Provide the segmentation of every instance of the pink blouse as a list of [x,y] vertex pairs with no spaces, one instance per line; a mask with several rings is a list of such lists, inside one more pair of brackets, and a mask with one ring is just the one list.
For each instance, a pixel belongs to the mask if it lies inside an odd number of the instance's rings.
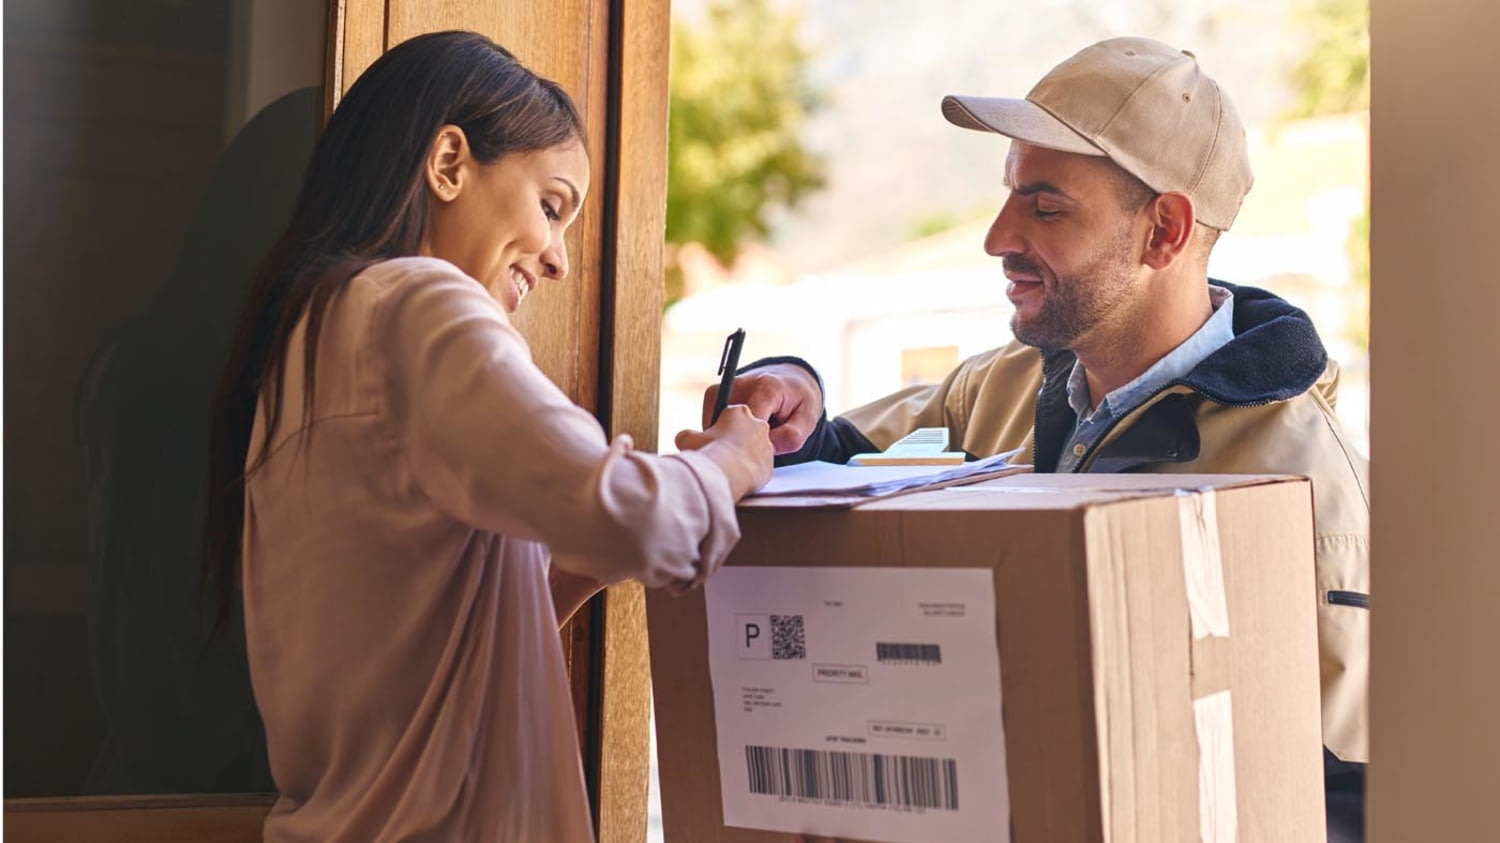
[[[303,327],[289,345],[284,409],[270,460],[249,478],[245,508],[243,584],[250,669],[280,796],[264,827],[267,841],[586,841],[592,836],[569,690],[547,578],[548,563],[610,582],[632,577],[652,586],[700,580],[719,565],[739,536],[728,481],[713,462],[693,452],[664,457],[635,451],[627,435],[608,442],[597,420],[571,402],[533,365],[526,343],[482,286],[450,264],[427,257],[383,261],[363,272],[331,301],[320,335],[313,412],[303,426]],[[250,454],[257,454],[265,434],[258,414]]]

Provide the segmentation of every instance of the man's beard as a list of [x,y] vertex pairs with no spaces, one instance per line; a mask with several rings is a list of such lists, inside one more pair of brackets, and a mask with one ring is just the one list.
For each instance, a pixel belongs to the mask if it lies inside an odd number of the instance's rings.
[[[1059,276],[1043,286],[1042,302],[1038,315],[1022,323],[1019,309],[1010,322],[1013,334],[1020,342],[1048,352],[1074,348],[1077,341],[1102,324],[1131,297],[1134,270],[1139,265],[1134,255],[1135,244],[1128,228],[1122,228],[1116,236],[1105,242],[1084,266],[1067,276]],[[1043,278],[1041,268],[1025,256],[1013,255],[1004,258],[1003,266],[1011,273]]]

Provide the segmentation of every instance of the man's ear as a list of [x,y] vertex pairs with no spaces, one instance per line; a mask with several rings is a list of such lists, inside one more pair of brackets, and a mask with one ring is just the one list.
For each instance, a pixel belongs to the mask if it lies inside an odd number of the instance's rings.
[[1151,226],[1150,235],[1142,259],[1145,264],[1153,269],[1160,270],[1166,268],[1185,253],[1190,242],[1196,218],[1192,200],[1183,193],[1170,192],[1157,196],[1145,209]]
[[440,127],[430,147],[424,165],[424,178],[429,188],[439,201],[449,201],[457,197],[466,183],[468,169],[466,165],[471,160],[471,154],[464,131],[456,125],[445,125]]

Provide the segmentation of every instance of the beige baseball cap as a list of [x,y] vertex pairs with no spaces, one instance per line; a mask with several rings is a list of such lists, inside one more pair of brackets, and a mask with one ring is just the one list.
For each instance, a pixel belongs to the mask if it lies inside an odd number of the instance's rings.
[[1084,155],[1105,156],[1158,192],[1180,192],[1192,198],[1198,221],[1217,229],[1228,231],[1253,181],[1247,153],[1244,128],[1232,103],[1214,80],[1202,71],[1194,54],[1145,37],[1121,37],[1094,43],[1060,64],[1042,78],[1024,99],[946,96],[941,109],[947,120],[963,128],[993,132],[1030,144]]

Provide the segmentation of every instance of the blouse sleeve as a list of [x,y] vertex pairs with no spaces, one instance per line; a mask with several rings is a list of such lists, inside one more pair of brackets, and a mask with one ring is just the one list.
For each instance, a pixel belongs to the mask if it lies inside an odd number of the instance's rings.
[[533,363],[526,343],[480,284],[445,263],[427,260],[392,289],[376,321],[376,341],[388,349],[390,414],[404,443],[415,481],[441,511],[476,528],[545,542],[561,567],[609,582],[633,576],[651,586],[700,581],[720,565],[739,536],[730,484],[715,463],[696,452],[662,456],[636,451],[628,435],[608,441],[596,418],[570,401]]

